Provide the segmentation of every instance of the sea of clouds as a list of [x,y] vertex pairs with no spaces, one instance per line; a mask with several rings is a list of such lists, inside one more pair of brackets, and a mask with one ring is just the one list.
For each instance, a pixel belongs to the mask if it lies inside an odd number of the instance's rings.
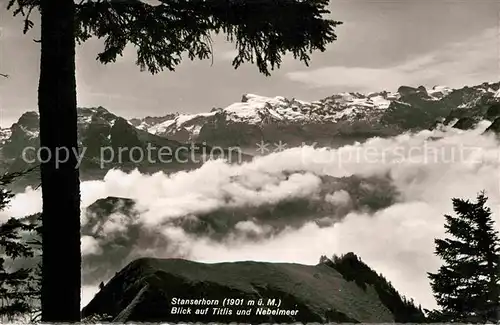
[[[435,238],[444,236],[444,214],[453,214],[451,198],[458,197],[474,200],[479,191],[485,190],[489,198],[488,205],[499,220],[499,182],[500,144],[494,136],[482,134],[490,122],[482,122],[475,130],[463,131],[450,128],[402,135],[388,139],[374,138],[365,142],[334,149],[308,147],[294,148],[257,158],[241,165],[231,165],[219,160],[207,162],[199,169],[167,175],[160,173],[147,176],[136,171],[128,174],[115,170],[109,171],[104,180],[81,183],[83,209],[100,198],[111,196],[133,198],[141,214],[135,222],[117,215],[111,215],[104,230],[108,235],[119,234],[133,222],[152,229],[176,245],[176,253],[196,261],[211,262],[249,260],[317,264],[320,256],[355,252],[363,261],[390,280],[397,290],[426,308],[435,307],[426,272],[436,271],[441,261],[433,255]],[[362,177],[389,175],[399,194],[397,203],[371,214],[353,211],[339,222],[325,227],[313,222],[307,223],[298,229],[289,229],[259,241],[251,240],[245,236],[232,236],[224,241],[214,241],[206,237],[196,237],[168,223],[172,219],[214,211],[226,207],[244,207],[276,203],[289,198],[306,198],[318,195],[322,175],[338,177],[355,175]],[[31,214],[41,210],[40,191],[29,188],[14,197],[9,208],[0,214],[1,218]],[[100,241],[88,235],[82,238],[82,254],[99,254]],[[337,206],[346,205],[350,200],[349,192],[343,190],[327,194],[325,200]],[[156,246],[139,252],[145,256],[170,257],[174,254],[171,249]],[[250,221],[239,222],[236,228],[244,232],[266,232],[266,228]],[[83,287],[82,305],[87,304],[97,290],[93,284]],[[86,214],[82,213],[82,224],[86,223]]]

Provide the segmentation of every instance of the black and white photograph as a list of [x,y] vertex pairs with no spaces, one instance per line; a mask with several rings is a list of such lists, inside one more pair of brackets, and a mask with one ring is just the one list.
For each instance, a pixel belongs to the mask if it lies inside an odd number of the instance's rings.
[[0,0],[0,322],[7,323],[246,323],[500,323],[500,2],[496,0]]

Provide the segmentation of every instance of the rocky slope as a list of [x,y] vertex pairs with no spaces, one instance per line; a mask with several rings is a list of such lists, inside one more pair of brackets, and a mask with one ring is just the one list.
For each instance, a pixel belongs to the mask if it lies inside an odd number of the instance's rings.
[[333,256],[332,260],[324,256],[320,259],[324,264],[330,266],[343,275],[346,280],[353,281],[359,286],[365,290],[369,286],[373,287],[377,293],[381,301],[392,313],[397,323],[426,323],[428,321],[420,306],[416,306],[411,298],[407,298],[401,295],[384,276],[378,273],[366,264],[354,253],[351,252],[341,256]]
[[[107,283],[95,297],[83,310],[83,316],[87,317],[94,314],[108,314],[114,321],[171,322],[217,322],[221,323],[238,322],[252,323],[331,322],[363,322],[372,323],[393,322],[394,318],[390,311],[382,304],[375,290],[369,286],[365,291],[353,282],[347,281],[331,267],[321,264],[314,266],[286,263],[245,262],[206,264],[177,259],[162,259],[144,258],[132,262]],[[175,299],[201,299],[210,300],[213,305],[185,305],[176,303]],[[289,310],[288,315],[260,315],[258,303],[260,298],[264,303],[263,312]],[[242,307],[224,305],[225,298],[244,300]],[[190,314],[171,313],[174,307],[190,308]],[[255,305],[247,305],[250,300],[255,300]],[[241,310],[246,313],[240,316],[236,310]],[[207,314],[197,314],[196,309]],[[267,299],[275,299],[273,304]]]
[[474,115],[483,111],[483,107],[500,102],[499,94],[500,83],[485,83],[480,85],[458,89],[452,89],[445,87],[435,87],[429,90],[422,86],[416,88],[402,86],[394,93],[386,91],[368,94],[352,93],[341,93],[313,102],[308,102],[280,97],[271,98],[248,94],[244,95],[239,103],[235,103],[225,108],[214,108],[210,113],[192,114],[171,114],[161,117],[149,117],[142,119],[131,119],[131,123],[139,128],[158,135],[184,141],[197,141],[220,146],[253,146],[261,140],[272,143],[282,141],[292,145],[297,145],[303,142],[316,142],[327,145],[353,139],[361,140],[371,136],[382,136],[398,134],[408,130],[416,130],[429,128],[438,120],[450,123],[456,115],[470,114]]
[[[189,143],[183,143],[153,134],[135,127],[127,120],[114,114],[101,107],[94,108],[78,108],[78,129],[81,163],[81,174],[83,180],[102,178],[109,169],[116,168],[128,171],[138,167],[142,172],[173,171],[191,169],[200,166],[202,162],[209,159],[221,157],[244,160],[250,158],[243,155],[228,155],[223,151],[215,151],[203,144]],[[39,118],[37,112],[26,112],[8,129],[2,129],[0,133],[0,172],[24,170],[38,163],[36,153],[39,146]],[[27,179],[23,184],[16,184],[22,187],[32,183],[36,179]]]
[[[101,148],[108,148],[113,149],[116,153],[115,157],[103,157],[111,163],[125,163],[139,159],[141,157],[134,152],[130,153],[132,148],[137,147],[145,150],[148,143],[156,147],[166,146],[170,148],[174,151],[183,145],[179,142],[160,137],[144,131],[137,129],[126,120],[116,115],[111,113],[102,107],[95,108],[78,108],[78,126],[79,146],[86,148],[85,156],[87,161],[91,161],[96,158],[100,157],[102,152],[106,152]],[[9,132],[4,132],[6,138],[2,147],[2,154],[8,158],[20,157],[23,149],[29,146],[38,147],[39,123],[38,113],[34,112],[26,112],[20,117],[18,121],[12,125]],[[120,156],[118,154],[118,148],[125,148]]]

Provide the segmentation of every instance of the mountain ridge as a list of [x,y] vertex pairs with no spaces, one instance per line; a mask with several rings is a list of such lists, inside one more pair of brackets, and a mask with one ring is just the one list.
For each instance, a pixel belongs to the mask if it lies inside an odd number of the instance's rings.
[[193,321],[237,322],[241,317],[235,313],[218,315],[182,315],[170,313],[174,298],[194,299],[198,297],[218,301],[221,308],[224,298],[244,299],[245,301],[256,300],[280,299],[280,307],[272,306],[263,306],[271,309],[298,310],[294,315],[283,316],[258,315],[254,312],[244,316],[245,323],[282,322],[394,322],[393,314],[381,303],[374,289],[364,291],[354,283],[346,281],[340,273],[328,266],[321,264],[311,266],[292,263],[269,263],[252,261],[208,264],[180,259],[166,259],[142,258],[132,262],[114,276],[82,311],[84,317],[100,314],[107,314],[116,317],[141,293],[141,298],[128,312],[127,321],[168,321],[172,322]]
[[[416,88],[407,86],[400,86],[396,92],[381,91],[364,94],[356,92],[345,92],[332,95],[317,101],[310,102],[294,99],[288,99],[282,96],[268,97],[251,94],[244,94],[240,102],[234,103],[224,108],[215,108],[208,112],[193,114],[174,113],[163,116],[130,119],[132,124],[151,133],[186,141],[205,141],[213,145],[220,144],[220,135],[212,136],[211,127],[231,129],[231,124],[246,127],[255,131],[259,128],[264,129],[270,124],[278,125],[283,124],[293,125],[344,124],[363,122],[369,124],[372,129],[376,123],[388,124],[396,129],[421,128],[429,127],[436,118],[446,117],[452,109],[473,106],[469,104],[481,97],[492,97],[495,101],[500,101],[500,83],[484,83],[480,85],[455,89],[444,86],[435,86],[430,89],[420,86]],[[439,106],[435,103],[441,104],[447,108],[441,111],[437,108],[432,112],[421,111],[421,115],[430,114],[429,118],[419,125],[397,125],[397,116],[391,116],[392,111],[404,111],[406,106],[419,108],[423,106]],[[475,91],[475,98],[465,98],[461,101],[453,100],[465,91],[471,89]],[[342,130],[332,130],[334,134],[342,134]],[[450,95],[452,100],[446,100]],[[426,121],[430,125],[423,125]]]
[[[226,158],[250,159],[243,154],[238,157],[227,155],[227,148],[216,151],[206,144],[193,142],[189,143],[182,142],[159,136],[136,128],[126,119],[110,112],[100,105],[92,108],[78,108],[78,144],[80,148],[79,157],[81,161],[80,168],[82,180],[102,179],[109,169],[118,169],[126,171],[131,171],[137,168],[143,173],[153,173],[159,171],[167,172],[192,169],[200,166],[204,161],[221,157]],[[36,153],[39,148],[39,117],[37,112],[27,111],[9,129],[0,131],[5,138],[0,140],[0,172],[14,172],[28,169],[38,164]],[[37,181],[37,177],[30,179],[24,177],[22,181],[15,185],[21,189]]]
[[[341,107],[343,103],[346,107],[360,107],[382,109],[387,109],[391,101],[397,100],[401,97],[400,93],[408,93],[408,89],[414,89],[407,86],[401,86],[396,93],[386,91],[372,92],[365,94],[357,92],[343,92],[326,97],[320,100],[309,102],[293,98],[289,99],[282,96],[268,97],[249,93],[243,94],[240,103],[236,102],[224,108],[214,108],[208,113],[187,113],[183,114],[178,112],[160,116],[130,119],[131,123],[143,129],[149,129],[151,126],[150,132],[155,133],[163,131],[174,123],[180,126],[193,118],[212,116],[218,112],[225,111],[232,113],[237,113],[238,108],[244,110],[241,104],[253,102],[255,111],[261,109],[265,112],[265,104],[278,105],[285,103],[292,104],[292,108],[298,109],[302,112],[304,108],[311,110],[314,114],[314,106],[320,107],[321,103],[337,100]],[[426,90],[431,100],[438,100],[452,92],[452,88],[441,86],[436,86],[431,90]],[[253,115],[249,117],[249,123],[254,123],[265,122],[259,116]],[[305,117],[289,112],[291,120],[295,119],[306,119]],[[342,117],[336,114],[335,115],[326,117],[326,120],[334,120]],[[275,118],[285,118],[287,117],[276,113]],[[234,116],[235,119],[244,120],[244,116]],[[318,115],[313,117],[321,119]]]
[[[289,99],[282,96],[268,97],[252,94],[244,94],[240,100],[223,108],[213,108],[210,112],[194,113],[168,113],[162,116],[149,116],[142,118],[125,119],[110,112],[101,106],[90,108],[79,108],[78,121],[79,131],[87,125],[105,122],[112,127],[116,120],[123,120],[130,126],[156,136],[165,137],[176,142],[218,142],[210,139],[210,126],[223,126],[228,124],[245,125],[249,127],[260,127],[268,125],[299,125],[340,124],[361,122],[391,125],[397,128],[396,116],[390,116],[391,112],[399,110],[406,106],[416,108],[417,113],[426,113],[417,110],[426,104],[434,107],[437,102],[447,108],[442,113],[455,113],[465,109],[473,109],[482,102],[500,102],[500,82],[492,83],[487,83],[455,89],[444,86],[438,86],[428,89],[423,86],[416,87],[404,86],[399,87],[396,92],[381,91],[364,94],[357,92],[341,92],[316,101],[308,102],[293,98]],[[9,128],[0,128],[0,143],[4,145],[10,138],[23,131],[29,139],[38,137],[38,126],[32,124],[38,114],[34,111],[27,111]],[[437,115],[431,123],[442,117],[449,122],[453,114]],[[400,129],[413,129],[416,125],[399,125]],[[417,125],[422,128],[430,127],[430,125]],[[341,129],[335,132],[342,135]]]
[[[251,160],[253,156],[263,154],[259,149],[259,143],[276,144],[283,143],[286,148],[310,144],[335,148],[364,141],[373,137],[391,137],[407,132],[414,132],[447,126],[464,130],[472,128],[483,119],[490,121],[491,125],[486,132],[500,133],[500,81],[455,89],[438,85],[432,88],[402,86],[395,92],[384,91],[361,94],[356,92],[335,94],[318,101],[308,102],[280,97],[267,97],[255,95],[244,95],[240,101],[223,108],[215,108],[208,112],[196,114],[169,113],[162,117],[149,117],[128,120],[108,111],[104,107],[78,108],[78,123],[79,145],[87,149],[81,167],[83,180],[101,179],[110,168],[117,168],[128,172],[138,167],[141,172],[152,173],[160,171],[171,172],[196,168],[206,161],[203,150],[210,151],[210,159],[222,157],[227,159],[226,153],[233,148],[238,150],[238,156],[228,155],[231,161],[243,162]],[[22,150],[28,147],[38,148],[38,113],[30,111],[25,113],[8,129],[0,129],[0,171],[18,171],[32,167],[21,158]],[[140,163],[135,163],[130,150],[125,153],[130,158],[109,162],[102,168],[102,148],[112,147],[114,153],[121,148],[139,147],[144,154],[150,144],[155,148],[169,147],[172,151],[181,153],[180,157],[174,157],[167,163],[149,162],[142,158]],[[212,148],[222,150],[214,158]],[[33,185],[33,180],[20,186]]]

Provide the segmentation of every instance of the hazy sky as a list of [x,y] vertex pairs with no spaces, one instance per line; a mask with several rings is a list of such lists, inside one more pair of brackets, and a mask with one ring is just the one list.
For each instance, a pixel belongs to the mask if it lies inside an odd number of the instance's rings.
[[[77,55],[78,106],[103,106],[124,117],[160,115],[175,111],[188,112],[208,111],[214,107],[223,107],[240,100],[243,93],[254,93],[269,96],[281,95],[306,100],[316,100],[340,91],[360,91],[395,90],[402,84],[431,86],[438,84],[456,87],[500,80],[500,0],[384,0],[331,0],[332,17],[345,23],[337,28],[338,41],[329,46],[327,52],[314,54],[310,68],[288,57],[281,68],[269,78],[259,74],[257,68],[248,64],[235,71],[231,65],[233,46],[220,37],[215,40],[213,66],[210,61],[184,61],[175,72],[166,72],[153,76],[135,66],[135,53],[133,48],[128,49],[125,56],[117,63],[105,67],[94,60],[102,46],[101,40],[92,40],[79,47]],[[0,126],[10,125],[23,111],[36,109],[39,56],[39,44],[32,41],[39,36],[39,28],[26,35],[22,34],[22,20],[13,17],[5,10],[7,0],[0,0],[0,72],[11,74],[11,79],[0,79]]]

